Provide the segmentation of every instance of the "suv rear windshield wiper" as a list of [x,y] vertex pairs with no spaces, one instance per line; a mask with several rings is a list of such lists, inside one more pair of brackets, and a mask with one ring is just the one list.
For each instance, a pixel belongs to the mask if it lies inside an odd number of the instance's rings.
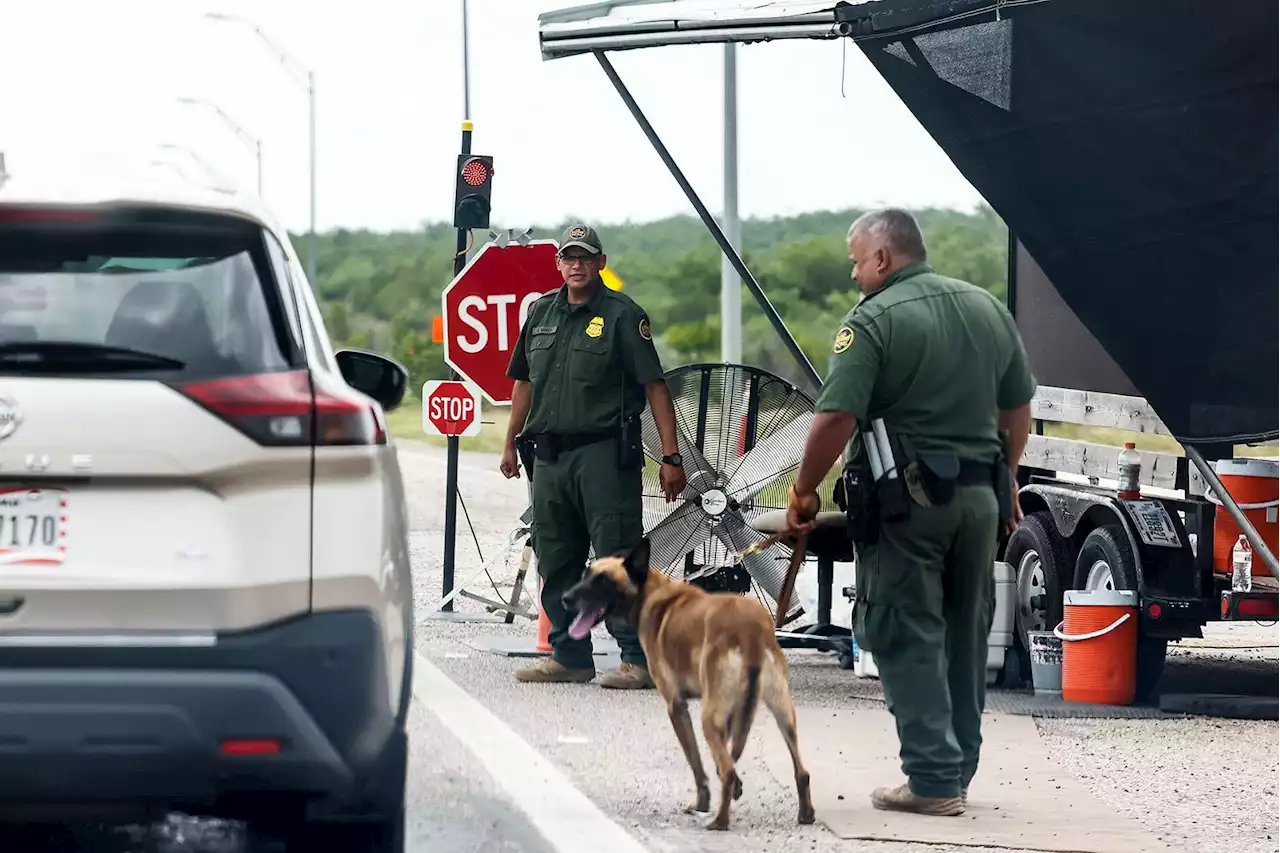
[[134,370],[181,370],[186,363],[170,357],[128,348],[81,342],[51,341],[24,341],[18,342],[0,343],[0,369],[15,368],[39,372],[87,372]]

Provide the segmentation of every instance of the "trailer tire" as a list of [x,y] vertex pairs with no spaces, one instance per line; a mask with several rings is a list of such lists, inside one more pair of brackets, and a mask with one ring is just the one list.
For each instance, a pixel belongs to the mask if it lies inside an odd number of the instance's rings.
[[[1073,589],[1085,590],[1103,588],[1135,592],[1140,595],[1136,561],[1131,544],[1124,530],[1117,523],[1098,526],[1085,537],[1075,563]],[[1167,639],[1149,637],[1142,633],[1140,621],[1136,652],[1135,702],[1145,704],[1157,696],[1167,654]]]
[[[1026,515],[1010,537],[1005,552],[1005,560],[1015,571],[1014,634],[1022,682],[1031,683],[1031,669],[1028,632],[1034,630],[1051,630],[1062,620],[1063,590],[1072,577],[1073,568],[1067,542],[1058,534],[1050,511],[1043,510]],[[1034,583],[1043,584],[1043,620],[1035,619],[1030,587]]]

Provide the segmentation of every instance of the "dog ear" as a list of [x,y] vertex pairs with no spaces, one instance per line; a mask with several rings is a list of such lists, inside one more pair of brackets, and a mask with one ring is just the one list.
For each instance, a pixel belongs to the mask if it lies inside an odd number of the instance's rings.
[[648,576],[650,565],[651,543],[645,535],[624,558],[624,565],[630,577],[639,585]]

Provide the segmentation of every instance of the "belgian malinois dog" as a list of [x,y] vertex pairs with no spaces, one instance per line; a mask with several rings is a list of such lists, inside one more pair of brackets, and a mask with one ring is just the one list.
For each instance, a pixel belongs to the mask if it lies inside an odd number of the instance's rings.
[[577,614],[567,632],[576,639],[586,637],[595,625],[614,612],[625,614],[638,633],[657,690],[666,703],[673,728],[694,775],[697,797],[684,811],[710,812],[710,792],[687,706],[688,699],[701,699],[702,726],[721,784],[719,811],[706,827],[715,830],[728,829],[730,800],[740,798],[743,786],[734,768],[744,749],[759,699],[773,715],[791,753],[799,802],[798,823],[811,824],[816,819],[810,795],[810,778],[799,754],[795,708],[789,691],[787,662],[775,636],[767,611],[757,602],[732,593],[710,593],[649,568],[650,544],[646,537],[627,555],[599,557],[587,569],[582,579],[562,596],[566,609]]

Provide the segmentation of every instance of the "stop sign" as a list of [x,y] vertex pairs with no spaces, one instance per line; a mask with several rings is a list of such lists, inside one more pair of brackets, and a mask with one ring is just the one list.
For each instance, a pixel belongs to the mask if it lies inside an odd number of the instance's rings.
[[541,240],[522,245],[514,243],[502,246],[492,243],[485,244],[443,291],[442,304],[445,361],[460,375],[475,384],[487,400],[496,405],[510,405],[513,382],[505,376],[515,343],[526,320],[529,308],[538,297],[561,286],[563,282],[555,261],[558,245],[554,240]]
[[423,431],[429,434],[444,436],[472,437],[481,433],[480,408],[480,398],[474,386],[464,382],[433,380],[425,383],[422,390],[423,412]]

